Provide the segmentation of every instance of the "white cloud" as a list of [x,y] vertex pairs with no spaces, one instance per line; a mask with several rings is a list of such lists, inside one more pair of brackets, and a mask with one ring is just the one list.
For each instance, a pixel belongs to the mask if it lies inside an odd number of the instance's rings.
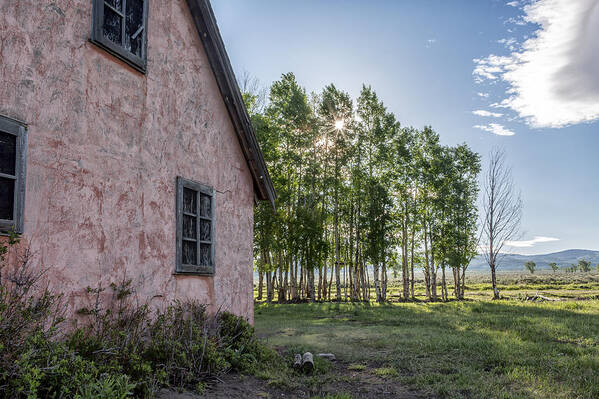
[[499,124],[495,123],[491,123],[487,125],[475,125],[472,127],[479,129],[490,132],[497,135],[504,136],[513,136],[515,133],[512,131]]
[[516,50],[517,46],[517,39],[513,37],[512,37],[508,39],[506,39],[506,38],[498,40],[497,43],[505,45],[503,46],[511,51],[512,51]]
[[543,243],[559,241],[561,239],[552,237],[535,236],[532,240],[510,241],[505,241],[505,245],[513,247],[522,248],[527,248],[532,247],[539,243]]
[[[499,104],[515,111],[530,125],[537,128],[548,127],[557,128],[599,119],[599,25],[599,0],[538,0],[523,7],[524,14],[521,19],[524,23],[539,25],[538,30],[520,45],[520,49],[507,56],[500,56],[492,54],[485,58],[475,60],[474,79],[479,83],[486,81],[495,82],[500,79],[507,83],[506,97]],[[520,18],[509,22],[519,23]]]
[[511,17],[504,22],[504,24],[512,24],[520,26],[524,26],[528,23],[527,22],[523,17],[516,17],[518,18]]
[[475,115],[486,117],[500,117],[504,115],[501,113],[497,113],[484,110],[476,110],[471,112]]
[[430,38],[432,39],[428,39],[427,42],[426,47],[429,48],[438,41],[434,38]]
[[482,92],[479,92],[476,94],[480,97],[484,98],[488,98],[489,96],[489,94],[487,93]]
[[519,6],[519,2],[517,1],[512,1],[505,4],[512,7],[517,7]]
[[474,59],[476,66],[473,72],[473,74],[478,82],[481,82],[485,79],[494,80],[501,76],[505,71],[507,66],[509,66],[512,62],[512,58],[507,56],[501,56],[491,55],[484,59]]

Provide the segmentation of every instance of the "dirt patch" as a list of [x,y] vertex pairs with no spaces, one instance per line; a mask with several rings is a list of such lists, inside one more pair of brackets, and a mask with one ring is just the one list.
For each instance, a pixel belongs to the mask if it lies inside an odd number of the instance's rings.
[[293,398],[297,397],[304,398],[308,396],[292,396],[287,392],[274,387],[268,386],[267,382],[252,376],[246,376],[235,374],[231,374],[220,378],[223,381],[209,386],[204,395],[199,395],[187,392],[179,393],[171,391],[163,390],[158,397],[160,399],[225,399],[258,398],[266,398],[270,399],[279,398]]
[[234,374],[227,375],[221,378],[222,382],[211,385],[204,395],[197,395],[189,393],[180,393],[164,391],[159,395],[159,399],[201,399],[208,398],[223,399],[227,398],[236,399],[246,398],[293,399],[320,397],[336,394],[346,394],[355,399],[361,398],[370,399],[378,398],[415,399],[432,398],[433,396],[413,391],[400,384],[395,377],[378,377],[375,372],[376,368],[368,366],[361,370],[349,370],[350,363],[340,362],[333,362],[331,369],[325,375],[300,377],[290,382],[288,387],[277,386],[252,376],[245,376]]
[[339,362],[330,370],[330,377],[324,384],[319,387],[319,392],[313,392],[317,395],[324,396],[328,394],[336,394],[343,393],[348,394],[353,398],[396,398],[407,399],[428,398],[432,397],[408,389],[391,376],[387,377],[382,377],[376,374],[378,369],[370,365],[360,370],[350,370],[350,364]]

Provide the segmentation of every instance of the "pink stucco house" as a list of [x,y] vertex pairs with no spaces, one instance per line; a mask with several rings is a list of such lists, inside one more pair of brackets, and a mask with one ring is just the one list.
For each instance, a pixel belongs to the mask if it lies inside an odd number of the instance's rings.
[[208,0],[3,0],[0,6],[0,230],[19,230],[35,255],[35,263],[48,269],[46,276],[52,287],[67,293],[67,301],[73,311],[82,303],[86,288],[132,278],[137,297],[159,306],[177,299],[196,299],[215,308],[225,309],[253,320],[252,282],[253,210],[255,201],[274,201],[275,194]]

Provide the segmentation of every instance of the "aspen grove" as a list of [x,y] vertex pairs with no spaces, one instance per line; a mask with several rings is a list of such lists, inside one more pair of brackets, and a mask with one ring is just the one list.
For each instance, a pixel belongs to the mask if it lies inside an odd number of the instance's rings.
[[414,299],[415,272],[422,271],[428,300],[463,299],[466,268],[477,251],[477,219],[478,175],[480,171],[480,157],[465,144],[454,146],[441,145],[438,134],[429,126],[419,129],[401,126],[393,113],[389,112],[372,88],[364,85],[356,101],[333,85],[326,86],[321,93],[308,95],[290,72],[271,85],[269,93],[262,93],[243,83],[242,88],[254,128],[278,195],[274,208],[265,202],[256,205],[254,250],[255,266],[258,276],[258,300],[297,301],[303,300],[368,301],[374,298],[379,302],[387,301],[389,275],[398,276],[402,301]]

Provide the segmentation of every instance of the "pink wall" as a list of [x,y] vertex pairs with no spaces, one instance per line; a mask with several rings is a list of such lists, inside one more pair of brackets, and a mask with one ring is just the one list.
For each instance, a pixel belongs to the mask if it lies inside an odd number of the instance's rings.
[[[91,0],[3,0],[0,5],[0,114],[27,122],[29,136],[25,217],[25,237],[29,240],[39,262],[50,269],[48,275],[53,288],[71,293],[67,300],[74,310],[83,304],[85,287],[119,281],[126,275],[133,279],[139,300],[151,300],[157,307],[178,298],[193,298],[253,319],[252,283],[253,193],[252,179],[190,14],[184,0],[151,0],[149,13],[147,74],[143,75],[89,42],[91,26]],[[215,187],[216,192],[215,259],[215,277],[175,276],[175,180],[177,175]]]

